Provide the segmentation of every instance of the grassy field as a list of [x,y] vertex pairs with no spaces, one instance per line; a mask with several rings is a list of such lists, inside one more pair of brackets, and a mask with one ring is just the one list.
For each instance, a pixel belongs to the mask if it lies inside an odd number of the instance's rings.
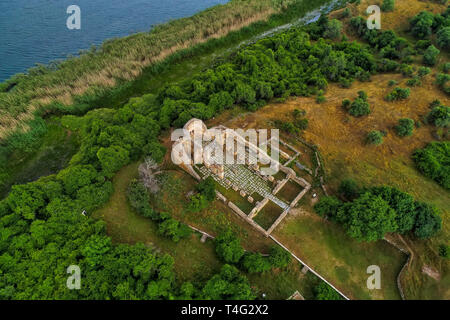
[[[108,235],[112,236],[113,242],[126,243],[143,243],[154,248],[158,252],[167,253],[173,256],[175,261],[175,270],[180,281],[203,282],[219,271],[222,264],[216,256],[213,241],[209,240],[202,244],[198,234],[194,234],[188,239],[175,243],[168,239],[158,235],[156,224],[133,211],[127,203],[126,192],[129,183],[137,174],[138,163],[134,163],[122,169],[114,179],[114,194],[106,206],[95,212],[93,216],[106,222]],[[247,250],[257,251],[267,253],[269,247],[273,242],[251,229],[249,225],[230,212],[226,207],[222,207],[220,202],[214,202],[211,207],[202,212],[190,215],[183,213],[183,205],[185,201],[185,192],[190,190],[194,181],[185,173],[173,171],[169,171],[164,179],[171,189],[162,189],[160,196],[154,198],[152,202],[156,208],[164,208],[178,219],[195,226],[214,235],[225,227],[230,227],[238,234]],[[319,280],[310,273],[305,275],[300,272],[301,265],[293,261],[286,269],[260,274],[247,274],[253,289],[260,298],[264,292],[267,299],[287,299],[294,291],[298,290],[307,298],[313,298],[313,289]],[[177,182],[178,188],[171,184]]]
[[266,205],[258,214],[254,219],[254,221],[267,231],[283,212],[283,210],[277,205],[271,201],[269,201]]
[[[396,278],[406,260],[406,256],[388,244],[382,241],[372,244],[360,244],[346,235],[343,229],[338,226],[303,211],[303,209],[295,209],[275,231],[273,235],[290,249],[295,252],[298,257],[307,263],[351,298],[358,299],[400,299],[396,283]],[[381,268],[382,280],[381,290],[367,290],[366,283],[368,276],[366,270],[371,265],[377,265]]]

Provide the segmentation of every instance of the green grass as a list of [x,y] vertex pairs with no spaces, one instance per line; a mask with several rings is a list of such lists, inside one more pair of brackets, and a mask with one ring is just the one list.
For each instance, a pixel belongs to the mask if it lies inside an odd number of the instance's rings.
[[278,218],[283,212],[283,210],[277,205],[271,201],[269,201],[253,220],[262,227],[266,230],[270,228],[272,225]]
[[[274,232],[274,236],[297,254],[302,259],[319,273],[336,286],[351,298],[362,299],[401,299],[396,284],[396,278],[406,260],[406,256],[386,242],[380,241],[373,243],[359,243],[347,236],[341,227],[337,225],[314,216],[305,215],[288,217]],[[365,272],[370,265],[378,265],[381,270],[382,290],[367,290],[366,282],[369,275]]]
[[256,200],[253,204],[248,201],[248,194],[246,197],[242,197],[239,192],[240,191],[235,191],[231,188],[227,189],[217,183],[216,185],[216,189],[225,196],[228,200],[232,202],[247,215],[250,214],[251,210],[255,207],[256,203]]
[[303,189],[300,185],[295,182],[291,180],[289,180],[281,190],[277,193],[277,197],[279,198],[288,204],[290,204],[298,195]]

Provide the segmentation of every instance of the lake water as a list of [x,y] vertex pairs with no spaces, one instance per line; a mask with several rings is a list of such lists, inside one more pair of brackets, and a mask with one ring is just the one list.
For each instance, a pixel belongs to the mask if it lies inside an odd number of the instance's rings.
[[[7,79],[16,73],[23,72],[37,63],[46,64],[53,60],[66,58],[70,54],[77,54],[80,49],[87,49],[93,44],[100,44],[106,39],[125,36],[133,33],[150,30],[152,25],[159,24],[174,19],[190,16],[209,7],[228,2],[227,0],[70,0],[0,0],[0,81]],[[73,4],[79,6],[81,11],[81,30],[69,30],[65,24],[69,16],[66,12],[67,8]]]

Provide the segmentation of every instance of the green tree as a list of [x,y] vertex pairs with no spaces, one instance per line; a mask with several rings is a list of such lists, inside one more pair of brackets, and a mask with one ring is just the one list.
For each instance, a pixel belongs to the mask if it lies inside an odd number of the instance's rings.
[[450,48],[450,26],[446,26],[446,27],[440,29],[437,33],[437,42],[439,46],[440,47],[445,50],[449,50]]
[[291,254],[280,246],[273,245],[275,246],[271,246],[268,259],[271,266],[275,268],[282,268],[287,267],[290,263],[292,259],[292,258]]
[[439,214],[438,210],[433,206],[423,202],[416,202],[416,206],[417,216],[415,226],[414,233],[418,238],[422,239],[426,239],[432,237],[440,231],[442,227],[442,219]]
[[342,297],[330,286],[326,283],[325,282],[321,282],[314,288],[315,300],[342,300]]
[[228,265],[224,265],[219,274],[213,276],[202,289],[201,298],[211,300],[253,300],[255,296],[250,286],[247,278],[241,274],[235,267]]
[[348,235],[360,241],[371,242],[384,238],[385,234],[390,232],[394,232],[397,230],[396,217],[395,211],[381,197],[373,195],[369,192],[367,192],[351,203],[347,203],[339,209],[337,216],[337,220],[345,225]]
[[238,263],[244,254],[244,250],[241,245],[239,240],[233,233],[229,228],[227,230],[219,234],[215,240],[216,248],[216,252],[223,261],[227,263]]
[[101,164],[103,171],[107,177],[111,177],[120,169],[124,166],[129,163],[130,159],[128,151],[123,148],[119,146],[113,146],[106,148],[100,148],[98,152],[97,151],[97,156]]
[[432,28],[434,21],[434,15],[431,13],[427,11],[423,11],[417,15],[413,18],[412,18],[410,22],[411,26],[411,31],[413,35],[417,38],[422,39],[429,37],[432,33]]
[[270,270],[271,266],[269,261],[268,258],[264,257],[259,253],[245,253],[242,259],[242,265],[245,270],[250,273],[261,273]]
[[82,253],[86,259],[87,263],[91,266],[94,267],[98,266],[103,258],[103,256],[111,250],[112,243],[111,242],[111,238],[105,236],[93,235],[88,240],[82,250]]
[[323,33],[324,38],[335,39],[336,39],[339,37],[340,37],[342,29],[342,24],[339,20],[335,19],[331,19],[327,24],[324,31],[324,35]]
[[67,194],[72,195],[82,187],[89,185],[93,181],[98,177],[98,173],[92,165],[77,165],[75,166],[71,166],[66,169],[60,171],[57,176],[57,179],[61,181]]
[[315,211],[322,217],[327,216],[332,217],[336,217],[338,211],[342,205],[341,201],[335,197],[331,196],[332,197],[322,197],[318,203],[314,206]]
[[209,201],[214,201],[216,197],[216,185],[214,180],[210,175],[207,179],[203,180],[198,184],[197,183],[196,189]]
[[437,61],[437,57],[439,56],[440,52],[441,51],[434,46],[432,45],[428,47],[428,48],[425,52],[423,58],[423,62],[425,65],[432,66],[436,65]]

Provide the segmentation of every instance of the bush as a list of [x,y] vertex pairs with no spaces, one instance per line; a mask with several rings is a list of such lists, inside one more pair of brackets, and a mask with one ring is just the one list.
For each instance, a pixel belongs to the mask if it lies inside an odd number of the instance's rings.
[[415,226],[414,234],[420,239],[426,239],[431,237],[437,234],[441,230],[442,226],[442,220],[436,208],[428,204],[419,201],[416,205],[417,216]]
[[450,48],[450,26],[448,26],[441,29],[437,32],[437,42],[439,46],[440,47],[445,50],[449,50]]
[[207,179],[203,180],[199,183],[198,183],[196,187],[197,191],[201,193],[208,201],[214,201],[216,197],[216,187],[214,179],[210,176]]
[[423,62],[425,65],[434,66],[437,62],[437,58],[440,53],[440,50],[435,47],[432,44],[425,52],[423,58]]
[[325,28],[325,30],[323,36],[325,38],[333,39],[337,39],[341,34],[342,28],[342,24],[339,20],[335,19],[333,19],[329,21]]
[[418,71],[418,75],[419,77],[423,77],[431,73],[431,69],[427,67],[422,67],[424,66],[420,67]]
[[382,144],[383,142],[383,134],[379,131],[372,131],[370,132],[369,132],[366,138],[366,143],[378,146]]
[[246,253],[243,258],[242,261],[242,266],[247,272],[252,273],[261,273],[267,271],[271,269],[271,266],[267,258],[263,257],[260,253]]
[[427,122],[437,127],[448,127],[450,123],[450,107],[444,106],[437,106],[432,108],[432,110],[426,117]]
[[429,37],[432,33],[432,28],[434,21],[434,16],[431,12],[423,11],[410,20],[412,34],[417,38],[422,39]]
[[338,292],[337,292],[325,282],[320,282],[320,284],[315,287],[314,290],[315,300],[342,300],[342,298],[339,294]]
[[268,259],[270,264],[273,268],[282,268],[287,267],[290,263],[292,259],[292,257],[290,253],[281,247],[275,245],[270,248],[269,257]]
[[450,164],[448,160],[450,157],[450,142],[432,142],[423,149],[419,149],[414,152],[413,158],[419,171],[423,173],[426,176],[434,180],[443,187],[450,190]]
[[409,88],[405,88],[403,89],[399,87],[396,87],[386,98],[387,101],[396,101],[403,100],[407,99],[410,95],[410,90]]
[[442,70],[444,73],[448,73],[450,70],[450,62],[448,62],[444,64],[442,68]]
[[348,111],[352,116],[359,117],[370,114],[371,113],[370,106],[367,100],[368,99],[367,94],[363,91],[359,91],[358,94],[358,98],[353,101],[353,103],[349,100],[347,99],[343,100],[343,107],[347,109]]
[[396,134],[400,137],[405,137],[410,136],[413,134],[414,126],[414,120],[406,118],[402,119],[401,118],[398,122],[398,125],[394,128],[396,132]]
[[444,257],[442,258],[450,259],[450,247],[449,245],[441,244],[439,247],[439,256]]
[[393,11],[394,11],[395,5],[395,0],[383,0],[383,3],[381,7],[382,11],[386,12]]
[[329,197],[322,197],[318,203],[314,206],[316,213],[323,217],[327,216],[332,218],[335,217],[342,204],[342,202],[338,199],[335,197],[331,196]]
[[421,86],[422,84],[422,83],[419,77],[415,77],[411,79],[409,79],[406,83],[406,85],[410,87],[414,87]]

